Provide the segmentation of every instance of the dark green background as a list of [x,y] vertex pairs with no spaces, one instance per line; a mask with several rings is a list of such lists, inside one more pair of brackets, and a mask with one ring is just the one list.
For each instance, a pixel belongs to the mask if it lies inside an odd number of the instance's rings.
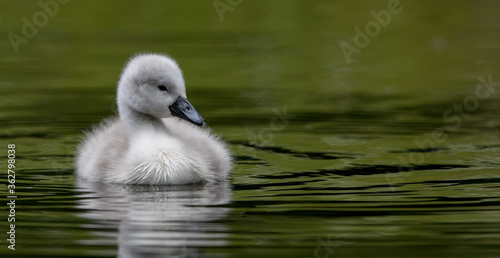
[[[231,144],[237,162],[230,179],[232,198],[219,206],[226,208],[222,217],[199,226],[194,239],[210,239],[212,230],[224,232],[217,247],[187,240],[187,246],[208,256],[221,257],[269,256],[278,257],[315,257],[315,250],[326,240],[332,252],[323,248],[318,255],[326,257],[393,257],[496,256],[499,252],[499,166],[500,86],[485,99],[477,99],[477,107],[461,113],[453,108],[474,97],[479,75],[500,83],[500,1],[400,1],[402,12],[391,15],[391,20],[348,64],[339,46],[342,41],[353,42],[356,26],[362,29],[374,19],[370,13],[387,9],[388,1],[366,1],[244,0],[220,19],[212,1],[74,1],[59,6],[58,12],[16,53],[8,38],[9,33],[22,34],[23,16],[30,20],[43,9],[34,1],[0,1],[0,149],[7,150],[7,144],[15,143],[17,155],[18,226],[16,255],[29,254],[46,255],[115,256],[118,244],[116,225],[88,215],[114,209],[112,194],[104,190],[89,198],[81,193],[89,190],[74,185],[72,155],[84,131],[117,111],[114,103],[116,82],[126,60],[135,53],[149,51],[169,54],[177,60],[184,72],[189,99],[211,127]],[[433,130],[451,127],[436,143],[421,147],[418,142],[430,140]],[[106,208],[82,208],[82,204],[99,198],[111,199]],[[5,208],[0,219],[0,230],[8,230]],[[12,254],[0,236],[0,254]],[[152,195],[170,190],[141,189]],[[289,115],[285,121],[276,115],[276,110]],[[1,168],[6,168],[6,158],[1,157]],[[455,119],[443,120],[446,112]],[[127,189],[135,199],[135,190]]]

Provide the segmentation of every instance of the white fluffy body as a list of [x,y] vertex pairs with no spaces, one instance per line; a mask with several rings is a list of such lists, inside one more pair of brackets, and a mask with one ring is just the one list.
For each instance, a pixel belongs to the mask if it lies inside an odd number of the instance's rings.
[[[90,132],[79,147],[76,158],[76,172],[78,176],[87,180],[110,183],[137,184],[182,184],[219,181],[226,178],[232,166],[230,154],[225,144],[218,136],[214,136],[209,129],[199,127],[172,115],[169,108],[179,96],[186,98],[183,76],[180,69],[174,60],[164,55],[150,54],[143,54],[133,57],[127,64],[118,83],[117,98],[119,117],[107,120]],[[160,84],[167,87],[168,91],[161,91],[157,88]]]

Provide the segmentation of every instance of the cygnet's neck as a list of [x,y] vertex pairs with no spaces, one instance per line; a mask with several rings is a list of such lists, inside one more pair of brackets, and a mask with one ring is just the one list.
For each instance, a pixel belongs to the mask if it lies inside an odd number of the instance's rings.
[[119,107],[119,115],[121,120],[124,124],[126,130],[129,136],[132,136],[140,131],[145,130],[166,130],[166,128],[161,120],[157,118],[141,112],[127,106],[123,105]]

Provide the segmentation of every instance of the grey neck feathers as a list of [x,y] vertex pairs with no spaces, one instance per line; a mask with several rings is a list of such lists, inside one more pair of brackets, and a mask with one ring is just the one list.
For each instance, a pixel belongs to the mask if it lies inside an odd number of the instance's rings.
[[141,112],[134,109],[130,107],[125,106],[120,108],[119,111],[120,118],[124,124],[124,125],[129,136],[131,136],[135,133],[141,130],[149,129],[162,130],[166,130],[166,128],[161,120],[157,118]]

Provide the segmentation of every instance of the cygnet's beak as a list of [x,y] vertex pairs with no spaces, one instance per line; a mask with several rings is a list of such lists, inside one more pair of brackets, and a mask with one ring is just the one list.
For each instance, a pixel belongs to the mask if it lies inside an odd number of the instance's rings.
[[169,108],[172,114],[173,115],[199,126],[205,126],[205,122],[204,118],[200,115],[198,113],[195,109],[187,99],[180,96],[177,99]]

